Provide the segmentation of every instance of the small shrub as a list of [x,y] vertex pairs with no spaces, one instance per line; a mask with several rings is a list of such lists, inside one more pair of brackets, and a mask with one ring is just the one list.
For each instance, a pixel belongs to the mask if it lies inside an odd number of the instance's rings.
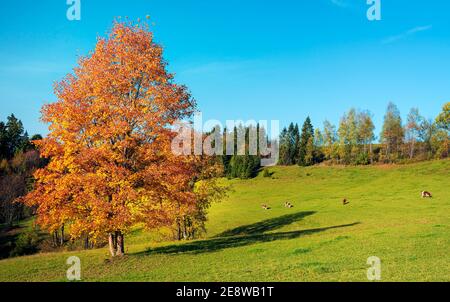
[[263,173],[263,177],[267,178],[270,177],[271,177],[271,173],[270,173],[269,169],[264,169]]
[[355,165],[366,165],[370,164],[370,160],[368,154],[366,153],[362,153],[358,155],[357,156],[354,162]]
[[15,246],[13,250],[11,251],[10,256],[13,257],[32,254],[37,252],[38,248],[39,238],[38,232],[34,230],[30,230],[20,234],[17,238],[15,242]]

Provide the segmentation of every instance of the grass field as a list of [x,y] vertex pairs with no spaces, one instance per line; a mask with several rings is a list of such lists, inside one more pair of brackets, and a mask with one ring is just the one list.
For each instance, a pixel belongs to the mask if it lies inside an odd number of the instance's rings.
[[[0,261],[0,281],[64,281],[68,266],[65,262],[68,257],[74,255],[81,258],[82,281],[367,281],[367,257],[378,256],[382,262],[382,281],[450,281],[450,160],[399,166],[353,167],[280,167],[272,168],[273,178],[263,178],[261,174],[256,179],[225,181],[232,185],[232,190],[226,200],[213,206],[210,212],[207,239],[184,243],[153,243],[149,241],[156,236],[137,229],[126,238],[128,256],[109,262],[107,249],[41,254]],[[434,199],[422,199],[419,194],[423,190],[432,191]],[[289,210],[283,206],[284,201],[290,201],[295,207]],[[272,209],[265,211],[261,207],[262,202],[270,205]],[[341,201],[345,197],[351,202],[344,207]]]

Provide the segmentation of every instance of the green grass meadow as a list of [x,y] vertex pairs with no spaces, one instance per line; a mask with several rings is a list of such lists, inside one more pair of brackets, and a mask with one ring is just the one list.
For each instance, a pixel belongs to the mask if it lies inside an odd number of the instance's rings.
[[[94,250],[36,254],[36,255],[0,260],[0,281],[66,281],[66,259],[70,256],[80,256],[82,281],[367,281],[367,257],[376,256],[381,259],[381,281],[450,281],[450,159],[407,165],[352,167],[271,167],[272,177],[266,178],[261,175],[251,180],[224,180],[231,188],[229,195],[223,202],[214,204],[210,210],[206,239],[189,242],[158,242],[158,235],[137,228],[125,238],[127,256],[120,259],[109,260],[107,248]],[[433,193],[434,199],[422,199],[420,193],[423,189]],[[290,209],[283,207],[287,200],[295,206]],[[261,208],[263,202],[272,208],[266,211]],[[344,197],[351,203],[345,206],[341,203]]]

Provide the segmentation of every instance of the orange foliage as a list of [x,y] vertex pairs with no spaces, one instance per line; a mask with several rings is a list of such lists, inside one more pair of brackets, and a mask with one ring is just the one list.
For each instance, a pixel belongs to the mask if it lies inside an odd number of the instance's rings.
[[35,190],[25,197],[26,204],[37,206],[38,223],[52,232],[64,224],[69,226],[71,238],[89,235],[91,239],[96,240],[112,233],[125,232],[135,223],[143,222],[150,228],[173,224],[176,217],[195,208],[198,201],[203,200],[213,193],[209,190],[194,188],[192,181],[199,177],[205,160],[194,157],[177,157],[171,153],[171,141],[175,134],[167,127],[176,121],[190,117],[196,106],[185,86],[174,84],[172,75],[167,72],[165,62],[162,57],[162,48],[154,42],[153,37],[145,25],[115,22],[107,39],[99,39],[94,51],[90,55],[79,60],[79,66],[54,87],[58,101],[42,107],[43,121],[49,123],[50,135],[37,143],[43,156],[50,159],[48,166],[35,172],[36,181]]

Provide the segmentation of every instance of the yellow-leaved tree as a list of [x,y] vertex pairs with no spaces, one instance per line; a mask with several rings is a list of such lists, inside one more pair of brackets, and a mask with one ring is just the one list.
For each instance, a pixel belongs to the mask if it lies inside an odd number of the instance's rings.
[[28,205],[36,207],[39,224],[52,232],[64,226],[72,239],[87,236],[93,241],[108,239],[111,256],[124,255],[124,235],[135,223],[144,223],[149,228],[174,225],[182,217],[188,216],[199,208],[203,208],[223,193],[213,178],[203,176],[217,170],[204,158],[189,156],[175,156],[171,151],[171,142],[175,134],[169,127],[176,121],[189,118],[197,106],[185,87],[174,83],[172,75],[167,71],[162,49],[153,39],[153,35],[144,23],[115,22],[107,38],[100,38],[93,52],[79,60],[78,67],[55,86],[56,102],[44,106],[42,110],[42,120],[50,124],[48,136],[37,143],[43,157],[49,158],[49,164],[35,173],[35,189],[22,200]]

